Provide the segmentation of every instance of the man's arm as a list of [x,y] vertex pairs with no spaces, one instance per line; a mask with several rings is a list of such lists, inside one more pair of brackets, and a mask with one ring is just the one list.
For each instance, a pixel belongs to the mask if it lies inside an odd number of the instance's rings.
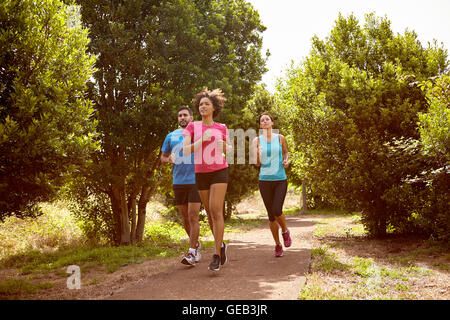
[[162,163],[174,163],[174,154],[171,153],[171,154],[163,152],[161,152],[161,156],[160,158]]

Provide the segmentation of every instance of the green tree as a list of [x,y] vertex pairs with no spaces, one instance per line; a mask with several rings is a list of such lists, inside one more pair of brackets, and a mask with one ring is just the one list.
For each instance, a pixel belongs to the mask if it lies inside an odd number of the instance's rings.
[[363,222],[370,233],[377,236],[385,236],[388,226],[395,228],[396,212],[389,211],[386,196],[389,190],[403,181],[411,167],[400,166],[393,160],[398,157],[392,156],[391,149],[395,142],[404,139],[419,139],[419,131],[417,125],[418,113],[426,111],[428,107],[423,93],[412,82],[422,81],[443,73],[448,65],[446,50],[435,45],[424,48],[418,40],[415,32],[406,30],[403,34],[393,35],[388,18],[379,18],[369,13],[362,28],[353,14],[346,18],[340,14],[329,36],[324,40],[313,37],[311,53],[299,67],[292,68],[278,86],[279,94],[291,110],[290,124],[297,154],[304,157],[301,168],[315,189],[334,203],[363,213]]
[[[243,105],[242,101],[251,94],[254,83],[259,80],[264,69],[264,61],[260,54],[261,40],[260,33],[265,29],[260,25],[259,16],[246,1],[232,0],[215,1],[209,0],[197,1],[177,0],[155,1],[134,0],[128,1],[97,1],[79,0],[84,26],[89,27],[91,37],[90,52],[99,55],[96,66],[98,70],[90,87],[91,97],[95,104],[100,136],[101,150],[95,154],[93,164],[84,174],[83,183],[89,191],[90,197],[75,196],[78,200],[102,203],[100,198],[106,194],[110,199],[111,209],[102,216],[108,216],[114,227],[113,241],[119,245],[142,240],[145,221],[146,205],[157,186],[161,173],[159,169],[159,151],[166,134],[176,127],[176,108],[182,104],[189,104],[195,94],[206,86],[210,88],[220,87],[228,96],[227,111],[221,120],[227,123],[228,118]],[[96,205],[85,205],[92,208],[91,216],[95,216]]]
[[96,144],[92,142],[96,121],[91,118],[93,111],[91,102],[86,98],[86,83],[93,73],[94,56],[86,52],[89,41],[87,30],[76,25],[70,26],[69,21],[77,22],[76,16],[70,16],[69,7],[58,0],[42,0],[38,5],[32,0],[16,1],[7,0],[0,3],[0,219],[13,215],[20,217],[33,216],[40,214],[38,202],[51,200],[61,185],[81,166],[89,159],[89,153],[96,149]]
[[419,121],[420,137],[426,151],[440,160],[442,166],[446,165],[448,166],[450,159],[450,75],[442,75],[436,79],[435,83],[428,81],[422,84],[422,88],[425,90],[427,99],[429,104],[429,109],[424,113],[419,113]]
[[[416,174],[411,176],[391,192],[390,199],[392,199],[391,203],[398,206],[400,211],[408,213],[407,216],[414,217],[407,222],[415,222],[412,226],[420,232],[433,235],[437,239],[450,241],[450,216],[447,211],[450,197],[450,191],[448,187],[450,158],[450,79],[448,73],[419,84],[423,91],[424,90],[429,108],[424,112],[419,113],[420,144],[418,141],[419,152],[414,152],[415,156],[409,163],[416,163],[420,161]],[[411,223],[404,223],[405,226],[411,228]]]

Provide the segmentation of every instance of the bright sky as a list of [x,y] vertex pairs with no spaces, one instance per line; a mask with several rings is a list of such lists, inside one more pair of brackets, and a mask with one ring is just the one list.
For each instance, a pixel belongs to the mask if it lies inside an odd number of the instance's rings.
[[405,29],[414,30],[418,35],[419,39],[424,47],[435,39],[440,43],[444,43],[444,47],[450,52],[450,0],[332,0],[247,0],[259,12],[262,22],[268,28],[263,34],[263,54],[268,48],[271,54],[267,63],[268,71],[263,77],[262,82],[266,83],[269,91],[274,92],[274,86],[277,78],[283,75],[285,69],[290,65],[292,60],[296,63],[301,62],[309,53],[311,46],[311,38],[316,34],[321,40],[328,36],[340,11],[345,17],[352,13],[359,19],[361,27],[364,22],[364,14],[375,11],[377,16],[387,16],[391,23],[391,29],[396,33],[403,33]]

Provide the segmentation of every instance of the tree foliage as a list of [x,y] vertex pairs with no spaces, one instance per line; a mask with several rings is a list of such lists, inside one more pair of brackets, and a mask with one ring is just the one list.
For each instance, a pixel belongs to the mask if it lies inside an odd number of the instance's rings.
[[[430,235],[437,239],[448,241],[450,237],[450,217],[448,210],[450,195],[449,183],[450,179],[450,98],[450,78],[448,74],[444,74],[426,81],[419,83],[426,96],[428,107],[427,111],[419,113],[419,122],[420,140],[407,141],[397,145],[392,150],[397,153],[398,163],[405,167],[413,168],[414,172],[409,171],[409,175],[398,185],[392,188],[386,195],[386,200],[397,214],[397,226],[404,231],[413,231]],[[400,152],[396,152],[400,148]]]
[[441,160],[441,165],[447,165],[450,160],[450,77],[448,74],[438,77],[435,81],[435,83],[429,80],[422,84],[422,88],[426,92],[426,96],[429,106],[427,112],[419,114],[419,121],[420,137],[426,151],[430,153],[433,156]]
[[420,139],[417,125],[419,112],[426,112],[428,106],[423,93],[414,83],[434,77],[443,73],[448,65],[446,50],[435,45],[424,48],[418,40],[414,31],[407,30],[402,34],[393,34],[388,19],[368,14],[362,27],[353,15],[347,17],[339,16],[329,36],[324,40],[313,37],[311,53],[300,66],[290,68],[285,79],[278,84],[279,95],[285,102],[290,115],[289,122],[295,146],[295,156],[302,160],[295,164],[297,173],[306,176],[317,192],[339,206],[362,211],[364,225],[372,235],[384,236],[388,228],[394,229],[398,226],[395,209],[387,203],[386,198],[391,189],[402,183],[407,176],[415,174],[421,161],[415,161],[412,165],[403,161],[409,157],[404,153],[407,148],[395,148],[396,144],[413,139]]
[[68,25],[69,17],[68,6],[57,0],[42,0],[38,5],[32,0],[16,1],[7,0],[0,3],[0,220],[7,216],[14,215],[19,217],[34,216],[40,213],[37,203],[52,199],[65,180],[89,159],[89,153],[97,147],[93,140],[96,122],[90,118],[94,109],[85,94],[87,81],[93,73],[94,56],[86,52],[89,41],[86,29],[76,26],[72,27]]
[[[90,96],[94,102],[100,136],[101,150],[95,154],[93,164],[84,174],[83,182],[89,190],[89,196],[82,201],[102,202],[100,198],[105,194],[110,198],[115,243],[124,244],[141,240],[145,221],[146,205],[157,186],[161,173],[159,169],[159,151],[165,136],[176,127],[176,110],[179,105],[190,104],[195,93],[206,87],[213,88],[220,87],[228,97],[227,110],[219,120],[228,124],[235,111],[240,109],[244,100],[251,94],[254,83],[259,80],[264,69],[264,61],[260,52],[262,41],[260,34],[264,29],[256,12],[247,2],[239,0],[200,0],[196,1],[178,0],[152,1],[148,0],[114,1],[99,1],[79,0],[83,24],[90,29],[91,42],[88,51],[99,56],[96,65],[97,70],[90,88]],[[95,204],[83,207],[96,208]]]

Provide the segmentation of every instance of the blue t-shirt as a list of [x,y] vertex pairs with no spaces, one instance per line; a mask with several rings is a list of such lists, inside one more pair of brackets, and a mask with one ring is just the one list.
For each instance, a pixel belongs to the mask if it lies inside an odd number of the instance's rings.
[[187,156],[183,156],[183,138],[182,134],[184,129],[177,129],[167,135],[162,146],[161,151],[168,154],[173,153],[175,154],[175,162],[172,169],[173,173],[173,184],[176,185],[195,184],[195,173],[194,156],[194,152]]

